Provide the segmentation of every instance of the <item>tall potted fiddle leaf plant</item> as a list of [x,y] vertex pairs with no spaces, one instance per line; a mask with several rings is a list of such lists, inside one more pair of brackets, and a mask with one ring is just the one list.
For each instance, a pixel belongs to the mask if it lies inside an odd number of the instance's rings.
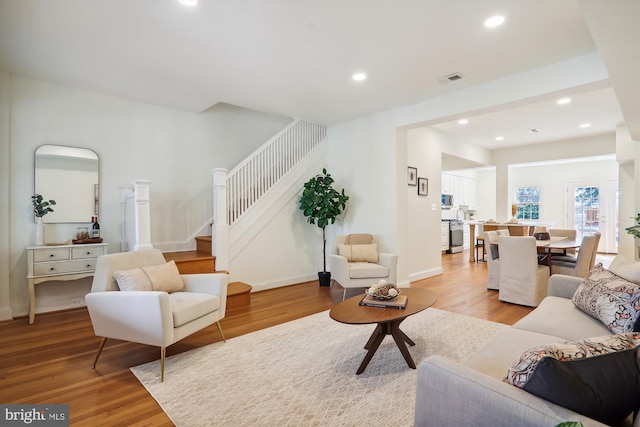
[[327,225],[335,223],[339,216],[344,210],[349,199],[344,190],[338,191],[332,187],[334,180],[324,167],[322,173],[315,176],[305,183],[299,202],[299,206],[307,220],[308,223],[313,224],[322,229],[323,247],[323,271],[318,273],[319,281],[321,286],[329,286],[331,278],[331,273],[326,271],[326,240],[325,229]]

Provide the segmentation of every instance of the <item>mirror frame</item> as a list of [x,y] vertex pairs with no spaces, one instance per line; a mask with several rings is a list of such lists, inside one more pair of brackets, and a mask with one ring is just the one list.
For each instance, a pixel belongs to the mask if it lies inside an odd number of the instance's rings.
[[34,194],[41,194],[45,200],[56,200],[54,211],[43,216],[43,223],[86,223],[91,222],[91,216],[99,216],[99,190],[100,160],[98,154],[91,149],[50,144],[38,146],[34,154]]

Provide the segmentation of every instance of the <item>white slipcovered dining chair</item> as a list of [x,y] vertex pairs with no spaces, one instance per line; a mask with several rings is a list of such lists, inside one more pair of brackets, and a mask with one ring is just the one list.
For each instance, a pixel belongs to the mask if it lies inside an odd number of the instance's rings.
[[327,255],[330,270],[332,277],[343,289],[343,300],[345,299],[347,288],[367,288],[383,279],[390,284],[396,284],[398,255],[379,252],[371,234],[351,234],[336,236],[336,253]]
[[509,229],[500,229],[498,230],[493,230],[485,232],[485,243],[488,247],[486,248],[487,256],[488,278],[487,289],[494,290],[499,290],[500,272],[500,263],[498,241],[499,236],[509,236]]
[[554,256],[551,260],[551,274],[561,274],[579,277],[586,277],[590,270],[594,267],[596,255],[601,233],[597,232],[593,234],[584,236],[576,257],[566,256]]
[[522,305],[536,307],[547,294],[547,286],[550,274],[548,265],[538,265],[536,238],[529,236],[500,236],[499,240],[500,260],[500,279],[499,300],[507,302]]
[[[575,240],[577,233],[576,229],[569,229],[549,228],[549,235],[552,237],[564,237],[570,240]],[[566,254],[574,256],[576,252],[574,248],[566,249]],[[558,254],[557,251],[555,253],[552,249],[551,253],[553,257]],[[559,252],[564,256],[565,253]]]
[[166,347],[202,329],[215,323],[224,341],[224,336],[219,321],[225,316],[228,278],[228,274],[218,273],[180,275],[174,262],[167,263],[161,251],[156,249],[103,255],[98,258],[91,291],[85,298],[95,334],[102,339],[92,367],[94,368],[108,338],[161,347],[161,380],[163,382]]

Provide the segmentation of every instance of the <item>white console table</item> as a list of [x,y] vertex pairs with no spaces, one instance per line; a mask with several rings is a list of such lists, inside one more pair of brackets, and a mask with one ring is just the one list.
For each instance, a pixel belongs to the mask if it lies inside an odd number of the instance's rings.
[[92,244],[79,244],[52,246],[33,246],[27,247],[28,257],[28,280],[30,304],[29,309],[29,324],[33,324],[35,317],[35,285],[47,281],[59,281],[76,280],[94,275],[97,257],[106,253],[107,243],[94,243]]

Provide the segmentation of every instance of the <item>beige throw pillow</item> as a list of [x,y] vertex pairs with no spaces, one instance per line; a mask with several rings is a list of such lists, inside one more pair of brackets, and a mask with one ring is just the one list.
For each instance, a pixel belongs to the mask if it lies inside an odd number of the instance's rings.
[[114,275],[121,291],[161,291],[170,293],[184,290],[184,285],[174,260],[167,263],[153,266],[137,268],[129,270],[119,270],[114,272]]
[[141,267],[147,275],[155,291],[162,291],[170,293],[184,290],[184,284],[180,276],[180,274],[174,261],[173,260],[167,263],[159,265],[145,267]]
[[376,243],[371,244],[347,245],[338,244],[338,255],[346,257],[348,262],[365,262],[378,263],[378,252]]
[[140,268],[134,268],[136,269],[124,270],[118,270],[114,272],[114,276],[121,291],[149,291],[153,290],[151,282],[144,271]]

